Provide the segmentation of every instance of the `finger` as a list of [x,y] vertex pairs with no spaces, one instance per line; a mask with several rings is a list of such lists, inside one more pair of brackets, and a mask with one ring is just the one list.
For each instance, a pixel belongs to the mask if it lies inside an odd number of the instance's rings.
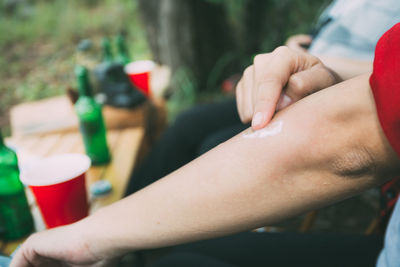
[[244,106],[243,114],[244,120],[243,118],[243,123],[247,123],[251,121],[253,115],[254,109],[253,94],[255,71],[254,65],[249,66],[247,70],[246,74],[244,78],[243,87],[243,108]]
[[9,266],[12,267],[30,267],[33,265],[30,265],[26,258],[24,256],[22,252],[22,249],[19,249],[19,250],[15,255],[12,260]]
[[252,127],[255,131],[266,126],[271,119],[274,113],[283,88],[288,81],[291,74],[297,70],[298,55],[294,53],[287,47],[279,47],[269,54],[260,55],[255,57],[254,63],[255,79],[258,82],[255,85],[253,98],[254,106],[254,110],[252,122]]
[[243,77],[238,83],[236,87],[236,104],[238,113],[241,121],[243,122],[243,85],[242,87],[243,81]]
[[256,97],[254,111],[252,119],[252,129],[257,130],[263,128],[266,126],[273,116],[283,87],[281,83],[277,81],[272,80],[270,81],[266,81],[258,87]]
[[315,92],[328,87],[335,83],[335,78],[333,74],[326,68],[319,64],[300,72],[293,74],[290,78],[287,84],[285,93],[293,102],[297,101],[302,98]]
[[252,96],[252,92],[251,92],[253,85],[254,74],[253,70],[253,66],[249,66],[251,67],[246,68],[242,78],[239,82],[237,88],[237,103],[238,111],[240,118],[243,123],[246,123],[250,121],[252,117],[253,113]]
[[297,51],[305,52],[308,50],[301,45],[308,45],[312,42],[312,38],[310,35],[298,34],[300,35],[295,35],[289,38],[285,44],[288,47]]
[[301,44],[310,44],[312,41],[312,37],[310,35],[302,34],[298,34],[300,35],[296,35],[296,41]]
[[26,248],[21,248],[15,255],[10,265],[10,267],[33,267],[37,266],[48,267],[56,267],[61,266],[61,264],[45,257],[43,257],[37,254],[34,250],[28,247]]

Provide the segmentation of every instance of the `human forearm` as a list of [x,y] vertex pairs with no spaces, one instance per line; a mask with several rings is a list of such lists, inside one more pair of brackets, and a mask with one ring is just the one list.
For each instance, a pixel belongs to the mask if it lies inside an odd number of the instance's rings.
[[132,196],[100,212],[86,221],[95,238],[104,238],[103,242],[92,242],[118,247],[121,251],[156,247],[219,236],[273,223],[296,214],[341,200],[385,181],[390,176],[382,170],[385,165],[390,173],[392,152],[381,132],[374,110],[373,100],[368,88],[367,75],[336,86],[302,100],[276,116],[272,123],[279,121],[283,122],[280,134],[263,138],[245,138],[242,133],[174,173]]
[[106,266],[113,259],[128,251],[170,245],[229,234],[273,223],[300,213],[336,202],[384,182],[400,171],[400,162],[383,135],[375,111],[375,107],[368,83],[368,74],[316,93],[299,101],[278,113],[270,124],[277,123],[269,134],[251,133],[242,133],[163,179],[125,199],[75,224],[33,235],[21,248],[11,267],[40,266],[41,262],[51,259],[51,263],[67,262],[79,266]]

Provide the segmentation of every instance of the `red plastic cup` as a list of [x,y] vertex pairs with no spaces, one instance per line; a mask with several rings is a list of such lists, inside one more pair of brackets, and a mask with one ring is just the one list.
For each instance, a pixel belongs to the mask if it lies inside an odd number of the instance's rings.
[[87,193],[85,182],[85,175],[91,164],[90,160],[86,155],[76,154],[63,154],[43,159],[33,166],[21,174],[21,181],[30,187],[35,197],[47,228],[51,228],[76,222],[84,217],[88,216],[89,209]]
[[124,67],[125,72],[129,77],[133,85],[143,92],[146,96],[150,96],[151,92],[151,74],[154,68],[155,68],[155,64],[153,61],[147,60],[141,60],[143,61],[138,61],[132,62],[128,64]]

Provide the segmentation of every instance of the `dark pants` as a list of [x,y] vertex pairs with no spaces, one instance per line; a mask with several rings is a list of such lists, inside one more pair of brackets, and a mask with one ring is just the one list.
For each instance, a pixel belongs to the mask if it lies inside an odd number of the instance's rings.
[[173,266],[178,267],[182,266],[189,267],[205,266],[210,267],[255,267],[260,266],[283,267],[351,267],[365,267],[374,266],[379,253],[382,247],[383,239],[381,236],[370,236],[350,234],[328,233],[309,233],[305,234],[288,232],[280,233],[257,233],[249,232],[232,236],[194,243],[175,247],[166,255],[162,257],[150,266],[155,267]]
[[230,99],[221,102],[196,106],[177,117],[176,121],[169,127],[160,139],[154,146],[143,163],[134,170],[127,188],[127,195],[133,193],[154,182],[177,169],[221,143],[232,137],[248,127],[240,122],[236,107],[236,103],[234,99]]

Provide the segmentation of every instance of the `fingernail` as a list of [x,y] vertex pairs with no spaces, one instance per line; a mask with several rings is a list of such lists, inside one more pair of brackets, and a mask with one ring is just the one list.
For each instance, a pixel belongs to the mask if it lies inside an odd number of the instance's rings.
[[264,116],[262,112],[258,112],[253,116],[252,123],[252,127],[254,127],[261,124],[263,122]]
[[280,110],[286,107],[292,103],[293,102],[291,98],[285,94],[280,98],[280,100],[277,105],[276,108],[276,110]]

